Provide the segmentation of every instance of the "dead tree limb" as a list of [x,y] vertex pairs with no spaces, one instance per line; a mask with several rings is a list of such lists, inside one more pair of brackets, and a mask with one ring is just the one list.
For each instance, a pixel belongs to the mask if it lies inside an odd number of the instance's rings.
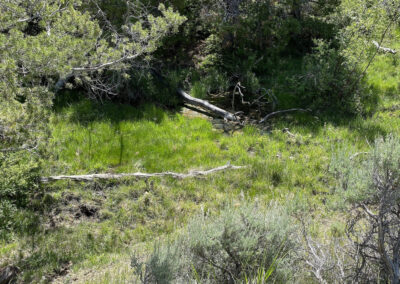
[[302,112],[308,112],[312,111],[309,109],[293,108],[291,109],[283,110],[270,113],[264,117],[264,118],[259,121],[259,123],[263,123],[273,116],[280,114],[291,112],[299,111]]
[[377,49],[385,53],[387,53],[396,54],[397,52],[396,50],[389,48],[381,46],[378,42],[374,41],[372,42],[377,48]]
[[251,105],[251,103],[244,100],[244,95],[242,91],[242,88],[245,89],[245,87],[241,85],[240,80],[235,86],[235,87],[232,94],[232,110],[235,111],[235,95],[238,94],[240,95],[242,104],[245,105],[245,104],[250,105]]
[[231,121],[237,121],[238,119],[235,115],[216,106],[212,104],[211,104],[207,101],[196,98],[195,98],[191,96],[181,89],[178,89],[177,91],[179,95],[183,97],[184,100],[188,103],[192,105],[198,106],[210,111],[211,112],[218,116]]
[[242,166],[235,166],[228,163],[226,165],[204,171],[200,170],[188,171],[190,172],[186,174],[182,173],[169,172],[153,173],[143,173],[139,172],[135,173],[108,174],[100,174],[78,175],[62,175],[58,176],[42,177],[41,180],[42,183],[47,183],[61,180],[84,181],[92,181],[98,179],[120,179],[128,177],[142,178],[163,177],[167,176],[178,179],[183,179],[188,178],[208,175],[213,173],[230,169],[242,169],[246,167]]

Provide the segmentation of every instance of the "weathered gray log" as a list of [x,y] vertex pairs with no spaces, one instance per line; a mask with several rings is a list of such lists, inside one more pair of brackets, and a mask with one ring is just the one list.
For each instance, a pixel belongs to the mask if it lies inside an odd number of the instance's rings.
[[200,176],[208,175],[213,173],[230,169],[242,169],[246,167],[242,166],[235,166],[228,163],[226,165],[204,171],[200,170],[188,171],[190,172],[186,174],[182,173],[169,172],[153,173],[143,173],[139,172],[135,173],[108,174],[107,173],[103,174],[76,175],[62,175],[58,176],[42,177],[41,180],[42,183],[47,183],[61,180],[84,181],[92,181],[98,179],[120,179],[128,177],[144,178],[161,177],[169,176],[178,179],[182,179]]
[[396,50],[389,48],[381,46],[378,42],[374,41],[372,42],[377,48],[377,49],[385,53],[387,53],[396,54],[397,52]]
[[193,105],[201,107],[224,119],[232,121],[238,121],[238,119],[235,115],[216,106],[212,104],[211,104],[207,101],[201,99],[195,98],[191,96],[181,89],[176,90],[180,96],[182,96],[185,101],[190,104]]

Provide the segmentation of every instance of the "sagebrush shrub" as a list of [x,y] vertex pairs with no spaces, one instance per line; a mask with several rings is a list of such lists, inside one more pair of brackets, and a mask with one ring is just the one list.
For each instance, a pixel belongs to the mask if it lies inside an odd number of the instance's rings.
[[359,259],[359,264],[355,264],[349,269],[354,278],[364,283],[400,283],[400,237],[399,233],[400,227],[400,138],[390,135],[385,138],[378,138],[370,152],[357,153],[350,156],[340,152],[334,157],[330,169],[338,179],[337,196],[341,196],[338,202],[349,214],[347,218],[347,234],[353,242],[353,259]]
[[[290,278],[290,272],[291,253],[296,245],[293,235],[296,227],[292,224],[291,220],[282,208],[271,204],[270,209],[256,205],[246,204],[242,205],[225,207],[218,216],[209,216],[199,215],[190,221],[186,230],[178,238],[177,242],[156,248],[150,256],[145,265],[145,269],[136,263],[138,259],[134,259],[135,267],[141,267],[138,271],[146,271],[147,276],[142,279],[151,279],[154,283],[190,282],[195,280],[200,283],[227,283],[238,282],[253,278],[258,275],[278,281],[284,281]],[[161,280],[164,274],[170,275],[169,281]]]

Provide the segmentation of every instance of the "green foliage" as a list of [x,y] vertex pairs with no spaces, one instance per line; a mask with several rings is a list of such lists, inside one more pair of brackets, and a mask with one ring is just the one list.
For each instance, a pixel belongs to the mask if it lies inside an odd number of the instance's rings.
[[[379,209],[381,199],[389,201],[380,207],[397,210],[398,191],[381,191],[375,180],[381,180],[397,189],[398,163],[398,122],[398,61],[395,55],[379,54],[371,42],[384,36],[381,44],[399,51],[396,16],[398,1],[319,0],[315,1],[262,1],[241,0],[235,11],[233,1],[193,0],[167,0],[180,14],[154,0],[132,1],[109,0],[97,2],[106,14],[100,12],[94,1],[67,0],[59,2],[17,0],[0,4],[0,230],[0,267],[12,263],[21,268],[20,282],[73,281],[104,283],[130,281],[132,270],[119,268],[128,266],[129,248],[139,245],[148,246],[154,237],[172,233],[202,207],[206,208],[178,236],[176,242],[156,245],[148,260],[135,259],[132,264],[136,273],[148,282],[226,282],[230,279],[240,282],[292,281],[295,245],[291,220],[281,208],[267,209],[271,200],[283,200],[300,195],[304,200],[301,210],[311,212],[323,220],[310,231],[317,235],[328,229],[338,239],[347,228],[343,223],[343,215],[324,205],[334,202],[360,218],[348,218],[349,222],[360,220],[352,240],[361,239],[371,226],[359,206],[366,205],[372,214],[382,213],[390,232],[397,232],[398,217]],[[270,120],[271,124],[261,129],[251,126],[227,135],[215,130],[209,121],[165,111],[160,106],[177,107],[181,102],[175,88],[183,87],[195,96],[203,98],[216,93],[213,103],[230,103],[234,87],[240,81],[246,102],[270,93],[281,109],[301,106],[335,114],[335,125],[322,115],[288,114]],[[236,165],[247,165],[246,169],[208,176],[203,179],[176,180],[168,178],[145,181],[97,182],[81,184],[60,182],[43,189],[38,183],[40,175],[138,171],[149,172],[173,171],[182,172],[219,166],[228,161]],[[339,182],[338,189],[330,191],[335,181],[327,172],[333,142],[342,141],[360,152],[369,151],[368,141],[391,132],[395,135],[376,142],[376,153],[358,155],[350,160],[347,154],[331,166]],[[59,78],[68,78],[67,88],[84,87],[97,95],[107,93],[123,103],[64,100],[54,86]],[[258,198],[258,205],[236,204],[224,208],[219,215],[209,215],[230,200],[237,200],[242,191],[245,196]],[[368,259],[367,265],[372,279],[384,270],[381,263]],[[378,109],[377,115],[351,119],[339,117],[342,112],[368,114]],[[341,271],[330,268],[340,259],[335,255],[326,265],[329,277]],[[385,235],[387,249],[394,243],[392,235]],[[336,247],[329,246],[324,252],[328,257]],[[143,103],[147,105],[134,108],[126,103]],[[380,99],[381,109],[375,94],[391,95]],[[90,217],[81,212],[88,208],[94,212]],[[75,91],[65,91],[64,96],[74,96]],[[165,79],[159,78],[154,70],[160,71]],[[370,242],[378,239],[372,231]],[[387,171],[397,179],[387,179]],[[260,113],[271,111],[268,105]],[[250,113],[256,110],[243,108]]]
[[339,50],[333,47],[329,43],[322,41],[315,41],[316,46],[312,54],[308,55],[304,58],[304,74],[296,77],[293,91],[298,93],[298,101],[300,105],[307,106],[320,110],[346,113],[364,113],[366,110],[373,111],[376,106],[377,97],[368,90],[364,85],[364,81],[362,73],[357,65],[349,65],[345,58],[341,54]]
[[0,169],[2,169],[2,174],[0,178],[0,238],[4,238],[11,232],[18,228],[17,219],[18,211],[26,207],[30,199],[39,192],[39,164],[37,160],[33,158],[30,154],[24,151],[20,151],[7,155],[0,153]]
[[[60,6],[56,3],[48,3],[48,1],[37,1],[33,2],[20,0],[0,6],[0,55],[3,59],[0,64],[0,101],[3,106],[0,111],[1,130],[7,138],[7,143],[21,145],[21,140],[30,147],[34,147],[36,142],[45,130],[46,121],[52,101],[52,91],[58,78],[75,76],[75,83],[85,86],[92,86],[91,91],[99,90],[95,82],[101,81],[102,72],[107,67],[115,72],[121,73],[117,78],[125,77],[124,70],[130,68],[125,65],[125,61],[136,58],[150,56],[161,44],[161,39],[171,33],[176,33],[179,26],[186,19],[160,3],[158,9],[159,17],[150,14],[142,15],[143,21],[127,21],[125,26],[121,27],[123,35],[115,31],[110,41],[97,21],[81,5],[81,1],[63,1]],[[35,135],[30,141],[24,137],[16,141],[20,133]],[[99,89],[104,91],[108,88],[103,86]],[[31,16],[34,10],[37,16]]]
[[207,91],[207,87],[204,83],[200,82],[194,82],[192,87],[191,90],[191,95],[194,97],[202,99],[205,99],[208,93]]
[[[97,93],[99,81],[101,93],[107,91],[107,80],[102,80],[103,71],[107,68],[106,76],[113,72],[117,75],[111,77],[120,79],[129,76],[122,71],[131,68],[125,64],[128,60],[142,57],[142,61],[157,49],[162,43],[161,39],[171,33],[176,33],[179,26],[184,22],[185,18],[162,4],[158,6],[157,15],[141,14],[140,20],[125,20],[123,26],[118,26],[118,32],[109,26],[102,13],[78,0],[71,0],[58,2],[18,0],[0,4],[0,91],[0,170],[3,174],[0,178],[0,189],[1,205],[0,212],[1,230],[12,230],[13,216],[17,214],[17,209],[26,207],[39,185],[40,160],[48,157],[47,146],[49,135],[49,117],[53,102],[53,93],[59,89],[58,83],[75,77],[75,84],[88,87],[92,92]],[[109,3],[102,3],[111,13]],[[96,20],[96,16],[101,18],[100,22]],[[134,8],[129,6],[127,12]],[[117,18],[111,21],[118,23]]]
[[[293,235],[295,227],[282,208],[272,205],[270,209],[266,210],[258,205],[242,204],[244,205],[229,206],[222,210],[219,216],[199,216],[190,221],[187,230],[175,243],[156,248],[145,265],[138,266],[136,257],[132,259],[135,267],[146,267],[147,279],[151,278],[154,283],[170,283],[176,281],[187,281],[194,280],[215,283],[229,283],[233,281],[243,281],[249,277],[255,277],[259,274],[263,275],[264,280],[270,278],[276,281],[287,281],[290,276],[290,261],[293,260],[289,255],[295,246]],[[162,277],[169,274],[169,279]]]
[[[213,129],[209,121],[172,113],[150,105],[137,107],[106,101],[102,104],[87,100],[79,102],[65,101],[64,107],[57,107],[50,121],[52,138],[47,147],[52,156],[45,162],[42,175],[81,174],[104,172],[156,172],[167,171],[186,172],[192,169],[207,169],[219,166],[229,161],[236,165],[247,165],[246,169],[207,176],[203,179],[174,180],[169,178],[149,180],[148,185],[143,181],[82,183],[61,182],[54,184],[44,196],[33,200],[42,208],[52,200],[52,206],[41,213],[18,209],[17,223],[30,219],[29,223],[39,216],[39,231],[34,234],[36,258],[30,258],[32,237],[26,231],[23,236],[15,235],[12,241],[3,242],[0,246],[0,262],[5,264],[16,263],[32,282],[38,282],[43,277],[60,277],[60,281],[76,279],[90,283],[114,283],[131,281],[132,271],[129,267],[130,250],[143,246],[151,250],[153,238],[171,233],[204,207],[206,212],[216,210],[229,200],[237,200],[242,190],[245,196],[259,199],[260,209],[271,200],[286,200],[300,194],[304,202],[304,210],[326,219],[317,223],[313,232],[324,229],[331,224],[331,217],[342,223],[343,216],[336,217],[336,212],[324,207],[335,195],[329,194],[334,181],[326,172],[333,150],[332,144],[341,141],[359,152],[370,151],[367,141],[372,141],[374,137],[392,132],[398,134],[398,102],[393,97],[383,100],[384,106],[375,116],[351,120],[344,118],[334,123],[306,115],[288,115],[277,118],[267,130],[246,126],[243,130],[227,135]],[[98,207],[98,215],[89,218],[76,216],[82,204]],[[116,232],[121,239],[114,241],[102,229]],[[94,244],[87,244],[86,237],[88,231],[92,232]],[[68,260],[72,261],[68,274],[63,277]],[[288,127],[294,138],[281,130]],[[69,257],[64,257],[67,249]],[[30,232],[37,230],[31,227]]]
[[180,268],[185,260],[180,253],[180,249],[177,243],[173,244],[169,244],[162,246],[156,243],[152,253],[149,259],[146,263],[142,262],[139,257],[133,256],[131,260],[131,266],[134,270],[135,275],[137,276],[142,283],[158,283],[162,284],[173,283],[176,281],[183,280],[181,275],[179,275]]
[[[345,202],[350,204],[363,203],[373,205],[377,205],[384,200],[389,203],[385,204],[388,208],[396,205],[397,201],[400,197],[400,192],[397,188],[397,182],[400,177],[400,140],[394,136],[390,135],[384,139],[380,138],[377,139],[373,148],[370,153],[363,153],[353,156],[348,157],[348,154],[339,152],[333,159],[330,169],[338,179],[340,194]],[[385,185],[383,188],[378,186],[381,183]],[[387,187],[393,188],[390,192]]]
[[[295,227],[282,208],[271,205],[270,209],[266,210],[256,205],[238,205],[238,208],[230,207],[225,208],[218,217],[208,217],[200,216],[189,223],[188,228],[187,247],[188,245],[192,264],[200,277],[207,278],[210,274],[217,283],[242,279],[246,276],[253,275],[260,269],[268,270],[274,264],[274,278],[280,281],[288,280],[287,269],[290,259],[289,254],[294,247],[293,234]],[[279,262],[274,262],[277,257]]]
[[364,264],[360,266],[354,264],[352,268],[354,274],[360,279],[370,282],[397,282],[400,278],[398,256],[400,252],[398,245],[400,239],[398,233],[400,221],[399,214],[399,207],[400,191],[399,187],[400,175],[400,138],[390,135],[385,138],[378,138],[370,152],[353,154],[350,158],[347,154],[339,154],[332,160],[331,171],[337,176],[338,184],[337,194],[341,198],[336,202],[351,213],[347,218],[346,234],[354,241],[353,247],[354,253]]

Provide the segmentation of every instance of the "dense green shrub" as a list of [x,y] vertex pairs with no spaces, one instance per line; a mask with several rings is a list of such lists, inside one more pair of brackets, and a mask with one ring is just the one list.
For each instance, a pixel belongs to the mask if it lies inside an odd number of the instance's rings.
[[[155,249],[145,264],[138,262],[138,258],[133,258],[133,265],[142,277],[155,283],[172,283],[178,281],[192,281],[216,283],[229,283],[242,281],[262,275],[264,282],[267,278],[280,282],[289,280],[292,272],[290,266],[293,259],[291,254],[296,245],[293,234],[295,227],[283,209],[272,204],[266,209],[258,205],[243,204],[245,205],[229,206],[222,210],[219,216],[198,216],[191,221],[184,233],[180,235],[177,241]],[[166,274],[170,278],[163,278]]]
[[37,193],[39,188],[39,170],[40,168],[37,159],[25,151],[20,151],[10,154],[0,153],[0,170],[2,174],[0,176],[0,237],[4,237],[7,233],[16,228],[16,218],[19,209],[27,208],[30,197]]
[[357,65],[350,65],[341,53],[340,49],[333,47],[329,42],[321,41],[315,41],[316,46],[313,52],[305,57],[303,62],[303,74],[295,76],[293,87],[293,92],[297,93],[299,105],[310,107],[317,110],[338,112],[352,114],[369,112],[373,111],[377,99],[371,91],[365,86],[362,73]]

